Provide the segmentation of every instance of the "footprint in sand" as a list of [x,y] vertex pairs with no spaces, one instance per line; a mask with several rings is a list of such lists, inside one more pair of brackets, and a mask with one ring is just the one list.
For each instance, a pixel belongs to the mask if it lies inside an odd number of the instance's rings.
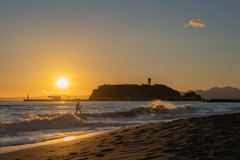
[[144,155],[146,156],[150,156],[156,153],[154,152]]
[[125,136],[117,135],[114,137],[119,138],[123,138]]
[[122,140],[124,136],[115,136],[117,141]]
[[122,134],[123,133],[129,131],[129,129],[127,130],[123,130]]
[[152,137],[154,136],[148,136],[145,138],[150,139],[154,138]]
[[26,157],[28,157],[33,156],[38,154],[33,154],[31,155],[26,155]]
[[102,142],[106,141],[106,139],[102,139],[104,140],[99,140]]
[[123,146],[128,146],[130,144],[128,143],[124,143]]
[[80,160],[86,160],[90,158],[87,157],[83,157],[83,158],[78,159]]
[[97,147],[105,147],[102,145],[97,145]]
[[104,157],[104,154],[97,154],[94,156],[99,157]]
[[148,130],[143,130],[145,129],[139,131],[141,132],[139,133],[143,133],[147,131]]
[[117,133],[112,133],[108,135],[113,135]]
[[116,144],[116,142],[114,140],[113,142],[109,142],[109,144]]
[[66,148],[70,146],[66,146],[64,147],[59,147],[62,148]]
[[75,152],[73,152],[69,154],[67,155],[77,155],[79,153]]
[[77,143],[74,145],[78,145],[82,143]]
[[104,149],[100,152],[111,152],[115,150],[112,148],[108,148],[110,149]]
[[124,145],[121,146],[126,146],[130,145],[128,144],[132,142],[128,141],[120,141],[124,143],[120,143]]
[[121,141],[116,144],[123,144],[124,142],[125,141]]
[[162,155],[152,155],[154,156],[149,156],[144,159],[156,159],[160,157],[162,157]]
[[81,152],[81,154],[87,154],[88,152],[89,151],[85,152]]
[[81,150],[81,151],[85,151],[89,149],[86,147],[82,149]]

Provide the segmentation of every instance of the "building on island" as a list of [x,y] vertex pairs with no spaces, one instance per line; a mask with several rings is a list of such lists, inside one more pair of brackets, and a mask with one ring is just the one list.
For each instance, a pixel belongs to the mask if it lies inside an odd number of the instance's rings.
[[61,101],[61,96],[48,96],[48,98],[50,98],[54,101]]
[[148,85],[151,85],[151,78],[148,78]]

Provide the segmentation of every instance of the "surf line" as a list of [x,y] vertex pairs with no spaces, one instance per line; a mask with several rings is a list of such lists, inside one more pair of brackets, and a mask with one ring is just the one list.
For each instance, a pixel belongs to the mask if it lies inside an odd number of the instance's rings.
[[88,133],[80,135],[74,136],[70,136],[62,138],[57,139],[49,140],[43,142],[39,142],[30,144],[16,145],[12,146],[0,147],[0,154],[16,151],[22,150],[25,149],[37,147],[47,145],[63,142],[73,140],[81,139],[94,136],[97,135],[99,135],[110,131],[112,130],[103,130],[105,131],[101,131],[90,133]]

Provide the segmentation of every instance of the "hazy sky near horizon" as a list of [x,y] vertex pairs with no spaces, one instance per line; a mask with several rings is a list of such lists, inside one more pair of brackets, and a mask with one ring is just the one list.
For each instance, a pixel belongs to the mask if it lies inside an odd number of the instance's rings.
[[[240,76],[238,72],[240,67],[240,33],[239,29],[240,23],[240,0],[181,0],[162,1],[156,0],[88,0],[82,1],[72,0],[68,1],[58,0],[45,0],[37,1],[25,0],[17,1],[0,1],[0,76],[0,97],[23,96],[40,96],[52,93],[56,94],[81,95],[91,94],[92,90],[103,84],[121,84],[125,83],[136,84],[147,83],[147,78],[152,77],[152,83],[164,84],[179,91],[201,89],[206,90],[212,87],[221,87],[230,86],[240,88]],[[59,89],[56,85],[56,80],[61,77],[68,78],[69,86],[65,89]]]

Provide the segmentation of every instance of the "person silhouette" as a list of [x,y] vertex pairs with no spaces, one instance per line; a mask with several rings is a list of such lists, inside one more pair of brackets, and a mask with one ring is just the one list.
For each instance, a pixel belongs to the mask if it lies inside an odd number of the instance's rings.
[[81,110],[79,110],[83,107],[81,105],[80,107],[79,101],[76,105],[76,110],[75,114],[77,114],[78,109],[81,114]]

